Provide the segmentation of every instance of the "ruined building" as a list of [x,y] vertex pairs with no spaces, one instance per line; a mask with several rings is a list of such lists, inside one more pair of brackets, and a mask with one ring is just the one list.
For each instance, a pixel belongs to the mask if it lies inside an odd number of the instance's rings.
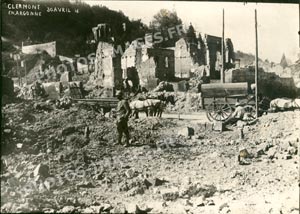
[[111,30],[108,24],[99,24],[98,26],[92,29],[94,34],[95,41],[97,42],[97,47],[95,59],[95,68],[94,72],[90,76],[89,81],[98,86],[109,88],[114,88],[119,86],[122,82],[121,58],[121,55],[118,53],[116,53],[117,47],[115,47],[113,43],[113,39],[111,36]]
[[[205,74],[213,79],[219,79],[222,63],[221,48],[222,50],[221,44],[222,38],[206,34],[204,34],[204,39],[200,34],[196,38],[195,32],[192,26],[190,26],[187,33],[185,38],[178,40],[175,45],[175,76],[181,78],[189,78],[193,75],[192,72],[194,70],[198,67],[202,65],[207,65],[209,73]],[[234,53],[233,44],[229,38],[225,40],[224,52],[225,69],[232,68],[234,63]]]
[[106,24],[98,24],[97,26],[92,28],[93,36],[94,34],[94,39],[96,42],[103,41],[108,41],[110,40],[112,35],[111,34],[111,30],[110,25]]
[[132,81],[134,86],[140,85],[148,89],[152,89],[156,87],[160,81],[170,81],[174,79],[174,48],[153,48],[149,35],[146,35],[146,40],[145,44],[134,41],[131,44],[126,50],[122,57],[122,62],[123,78],[127,78]]

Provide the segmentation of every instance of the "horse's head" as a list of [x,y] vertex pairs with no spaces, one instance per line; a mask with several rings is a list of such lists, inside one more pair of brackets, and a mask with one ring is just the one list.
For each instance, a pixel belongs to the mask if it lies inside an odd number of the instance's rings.
[[172,104],[170,105],[175,105],[175,100],[174,95],[168,95],[165,100],[167,104],[170,103]]

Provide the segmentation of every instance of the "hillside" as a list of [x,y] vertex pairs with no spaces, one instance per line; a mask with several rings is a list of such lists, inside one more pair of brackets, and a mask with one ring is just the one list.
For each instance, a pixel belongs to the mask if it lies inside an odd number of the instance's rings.
[[[3,16],[2,36],[13,42],[16,45],[21,46],[22,41],[29,41],[32,43],[42,43],[52,41],[57,41],[57,54],[61,55],[72,56],[75,54],[89,54],[91,48],[86,41],[92,39],[92,27],[93,27],[100,23],[106,23],[110,24],[115,40],[117,44],[123,44],[127,41],[130,41],[139,36],[143,36],[145,27],[140,20],[131,20],[120,11],[119,12],[111,10],[103,6],[92,6],[92,7],[85,3],[71,3],[67,0],[61,1],[39,1],[42,16],[38,17],[32,16],[16,16],[8,15],[8,3],[16,3],[19,1],[4,0],[2,4],[3,12],[2,16]],[[72,11],[78,10],[78,13],[46,13],[47,7],[60,7],[71,8]],[[124,34],[122,26],[123,23],[126,23],[126,31]],[[6,51],[4,46],[4,51]]]

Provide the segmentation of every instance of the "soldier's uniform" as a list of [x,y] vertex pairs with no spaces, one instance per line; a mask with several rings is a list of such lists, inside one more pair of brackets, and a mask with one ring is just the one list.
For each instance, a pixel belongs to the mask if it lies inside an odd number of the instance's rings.
[[131,110],[129,104],[127,100],[123,98],[123,96],[122,92],[117,92],[117,97],[119,100],[117,107],[117,122],[118,140],[118,144],[121,144],[122,142],[122,137],[124,132],[126,139],[126,146],[129,146],[129,138],[128,123],[128,119],[131,112]]

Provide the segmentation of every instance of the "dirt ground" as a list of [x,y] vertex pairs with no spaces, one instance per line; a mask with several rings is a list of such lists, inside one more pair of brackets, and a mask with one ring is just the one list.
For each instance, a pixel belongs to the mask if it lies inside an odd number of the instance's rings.
[[[31,101],[23,101],[5,106],[2,110],[1,173],[1,212],[74,212],[97,213],[235,213],[239,214],[254,213],[262,214],[269,213],[299,213],[299,165],[300,111],[291,111],[274,113],[262,116],[256,124],[244,127],[244,139],[240,138],[240,126],[231,127],[225,132],[213,132],[211,123],[195,120],[152,118],[130,119],[129,124],[131,139],[131,146],[127,148],[121,145],[115,145],[117,137],[114,119],[101,116],[83,106],[73,106],[66,110],[52,108],[51,103],[47,106]],[[242,157],[240,163],[237,159],[240,153]]]

